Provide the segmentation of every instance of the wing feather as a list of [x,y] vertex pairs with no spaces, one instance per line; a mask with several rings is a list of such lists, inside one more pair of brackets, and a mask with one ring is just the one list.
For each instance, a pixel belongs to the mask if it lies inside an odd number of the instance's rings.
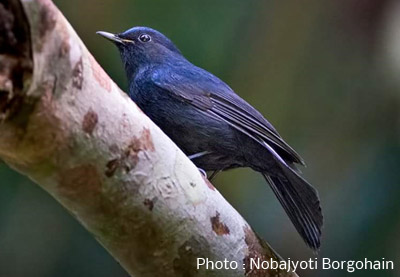
[[271,144],[287,154],[293,161],[304,165],[304,161],[281,137],[271,124],[257,111],[250,105],[231,90],[227,85],[217,78],[206,71],[201,71],[202,74],[187,76],[183,73],[178,75],[176,72],[169,74],[164,69],[163,74],[154,71],[151,77],[153,83],[157,86],[167,91],[182,101],[184,101],[203,111],[207,111],[217,119],[224,121],[234,128],[247,135],[264,146],[264,143]]

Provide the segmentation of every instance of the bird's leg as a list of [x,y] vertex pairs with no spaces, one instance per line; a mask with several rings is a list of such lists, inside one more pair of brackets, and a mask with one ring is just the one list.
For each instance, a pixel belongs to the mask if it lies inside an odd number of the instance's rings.
[[216,170],[214,171],[213,171],[211,175],[208,179],[210,181],[212,181],[213,178],[216,177],[217,174],[223,170]]
[[192,160],[203,156],[210,153],[209,151],[205,151],[197,153],[196,153],[188,156],[189,159]]
[[[196,153],[188,156],[189,159],[193,161],[193,159],[195,159],[201,157],[210,153],[209,151],[204,151],[202,152]],[[208,178],[207,175],[206,171],[201,168],[198,168],[198,169],[202,175],[206,178]]]
[[[204,151],[202,152],[196,153],[188,156],[189,159],[193,161],[193,159],[195,159],[201,157],[210,153],[209,151]],[[198,169],[202,175],[206,178],[208,178],[207,175],[206,171],[201,168],[198,168]]]

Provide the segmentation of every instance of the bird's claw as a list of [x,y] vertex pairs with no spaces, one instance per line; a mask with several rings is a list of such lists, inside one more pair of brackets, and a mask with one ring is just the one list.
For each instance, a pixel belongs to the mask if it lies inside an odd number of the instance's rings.
[[198,168],[198,169],[202,175],[203,177],[208,178],[206,171],[200,168]]

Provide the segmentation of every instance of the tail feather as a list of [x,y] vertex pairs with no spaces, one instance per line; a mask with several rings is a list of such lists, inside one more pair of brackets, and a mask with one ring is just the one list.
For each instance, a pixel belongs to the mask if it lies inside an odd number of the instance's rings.
[[273,176],[263,173],[263,175],[271,187],[283,207],[297,230],[300,234],[308,246],[314,250],[318,250],[320,246],[321,230],[323,223],[323,218],[320,206],[320,203],[317,191],[300,176],[289,167],[284,167],[284,177]]

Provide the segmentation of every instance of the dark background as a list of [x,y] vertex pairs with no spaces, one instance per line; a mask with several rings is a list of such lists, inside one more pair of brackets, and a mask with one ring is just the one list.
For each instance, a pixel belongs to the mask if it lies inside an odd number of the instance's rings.
[[[377,259],[395,260],[395,271],[356,271],[351,276],[400,276],[400,258],[400,121],[400,2],[384,0],[325,0],[213,1],[85,0],[56,0],[57,4],[95,57],[115,81],[126,91],[126,81],[117,50],[109,43],[95,34],[97,30],[119,32],[136,25],[150,26],[159,30],[171,38],[189,60],[215,74],[228,83],[239,94],[259,110],[272,122],[282,135],[305,159],[308,165],[303,171],[305,176],[320,192],[325,219],[320,256],[338,260]],[[0,276],[128,276],[100,245],[52,198],[29,180],[8,168],[5,164],[0,162]],[[214,182],[225,197],[282,257],[300,260],[315,256],[303,243],[261,175],[245,168],[220,174]],[[350,276],[346,271],[299,271],[300,276]]]

